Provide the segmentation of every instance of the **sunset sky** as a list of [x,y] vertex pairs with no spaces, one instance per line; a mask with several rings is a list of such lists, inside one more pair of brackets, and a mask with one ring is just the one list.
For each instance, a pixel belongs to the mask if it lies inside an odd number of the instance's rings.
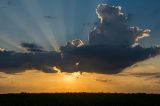
[[[160,0],[0,0],[0,93],[8,93],[31,92],[37,93],[42,92],[54,93],[55,92],[109,92],[113,93],[117,92],[122,93],[160,93],[160,47],[157,45],[160,45]],[[102,36],[105,38],[100,38],[97,36]],[[75,42],[70,42],[76,38]]]

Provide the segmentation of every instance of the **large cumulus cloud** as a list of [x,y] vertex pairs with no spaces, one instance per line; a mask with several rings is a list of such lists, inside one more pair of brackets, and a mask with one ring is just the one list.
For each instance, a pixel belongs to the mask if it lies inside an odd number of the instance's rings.
[[128,18],[126,14],[122,10],[120,6],[111,6],[107,4],[98,4],[96,11],[97,15],[100,20],[89,33],[89,39],[87,44],[84,44],[82,40],[78,39],[69,42],[64,46],[60,46],[60,52],[54,51],[46,51],[41,47],[31,43],[21,43],[21,47],[28,51],[25,53],[18,53],[14,51],[7,51],[1,48],[0,51],[0,71],[8,73],[20,72],[27,69],[36,69],[41,70],[45,72],[55,72],[53,67],[56,67],[60,69],[64,72],[73,72],[78,71],[85,72],[89,72],[106,73],[110,74],[117,73],[121,72],[122,70],[139,62],[157,55],[160,53],[160,47],[156,46],[145,48],[140,46],[138,43],[139,40],[149,36],[150,30],[148,29],[141,29],[138,27],[133,27],[135,26],[130,27],[127,22],[128,22]]
[[78,47],[66,45],[66,46],[61,48],[62,53],[64,58],[64,62],[61,67],[63,71],[64,70],[71,71],[71,72],[76,70],[93,72],[106,73],[117,73],[122,71],[123,69],[133,65],[139,62],[152,57],[158,55],[160,51],[160,47],[157,46],[146,48],[141,47],[137,42],[145,37],[148,37],[151,30],[149,29],[141,29],[138,27],[133,27],[135,26],[130,27],[128,24],[128,19],[127,15],[123,12],[121,7],[119,6],[113,6],[106,4],[99,4],[97,7],[96,11],[97,15],[100,20],[89,33],[89,43],[83,46]]
[[127,23],[128,22],[128,18],[126,14],[123,13],[120,6],[111,6],[107,4],[101,4],[97,6],[96,12],[97,14],[100,19],[100,23],[96,26],[94,28],[91,32],[90,30],[89,39],[90,44],[104,44],[110,46],[116,46],[131,47],[135,45],[141,39],[145,37],[149,36],[150,30],[148,29],[141,29],[138,27],[129,27]]

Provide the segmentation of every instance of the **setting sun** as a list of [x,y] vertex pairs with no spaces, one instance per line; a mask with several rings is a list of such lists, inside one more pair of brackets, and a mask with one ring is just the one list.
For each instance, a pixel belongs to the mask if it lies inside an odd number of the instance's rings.
[[64,82],[68,83],[72,83],[78,80],[81,74],[79,73],[81,72],[74,72],[72,73],[61,73],[60,77],[61,75],[61,77],[64,81]]

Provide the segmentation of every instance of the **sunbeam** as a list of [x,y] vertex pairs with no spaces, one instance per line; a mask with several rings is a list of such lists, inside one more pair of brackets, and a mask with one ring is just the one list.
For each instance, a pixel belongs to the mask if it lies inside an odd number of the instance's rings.
[[[20,52],[24,52],[25,51],[21,48],[19,46],[17,42],[17,41],[14,40],[6,36],[6,34],[0,33],[0,34],[4,36],[0,36],[0,42],[3,44],[5,44],[0,46],[4,47],[3,46],[5,47],[3,48],[6,48],[10,50],[16,50]],[[13,34],[12,36],[14,36]]]
[[28,36],[29,36],[30,40],[34,40],[32,41],[35,42],[37,38],[34,36],[38,34],[35,33],[35,30],[33,33],[33,29],[34,31],[33,26],[32,28],[33,24],[30,25],[30,22],[27,21],[31,21],[27,18],[28,15],[23,12],[21,12],[22,8],[18,8],[19,11],[16,11],[17,7],[16,9],[15,8],[11,9],[3,9],[3,12],[6,17],[10,20],[10,24],[11,24],[17,27],[19,31],[25,32],[23,33]]
[[[28,11],[30,14],[34,19],[40,29],[45,37],[46,37],[48,41],[51,45],[53,48],[53,50],[58,50],[59,46],[55,37],[54,32],[53,34],[53,29],[51,29],[48,23],[43,19],[43,14],[44,16],[42,8],[38,6],[38,2],[36,2],[32,0],[24,0],[22,1],[21,1],[28,10]],[[41,16],[42,18],[40,18]]]

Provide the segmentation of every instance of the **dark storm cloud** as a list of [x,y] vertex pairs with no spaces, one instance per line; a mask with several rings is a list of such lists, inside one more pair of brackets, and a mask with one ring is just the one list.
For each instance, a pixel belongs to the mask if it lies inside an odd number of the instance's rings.
[[[155,47],[149,48],[143,48],[139,46],[132,48],[118,46],[118,47],[102,45],[86,45],[84,46],[72,49],[62,50],[64,53],[63,63],[61,69],[65,71],[72,72],[76,71],[75,70],[91,72],[106,73],[112,74],[121,72],[123,69],[133,65],[134,64],[140,61],[150,58],[159,54],[159,48]],[[78,63],[78,65],[75,64]]]
[[141,29],[138,27],[131,27],[126,23],[128,23],[128,19],[127,15],[123,13],[120,6],[111,6],[107,4],[101,4],[97,6],[96,12],[101,22],[97,22],[94,27],[89,33],[89,40],[87,44],[84,44],[82,40],[78,39],[71,42],[68,42],[65,46],[61,46],[60,49],[61,52],[49,51],[44,51],[42,47],[29,43],[21,43],[21,47],[25,48],[28,51],[25,53],[19,53],[12,51],[7,51],[1,48],[0,57],[0,68],[1,72],[12,73],[20,72],[24,70],[31,69],[37,69],[41,70],[45,72],[54,72],[52,67],[56,66],[58,68],[62,70],[62,72],[73,72],[77,71],[84,72],[91,72],[113,74],[121,72],[122,70],[135,64],[138,62],[142,61],[155,56],[160,53],[160,47],[157,46],[146,48],[141,47],[138,43],[139,40],[145,37],[148,37],[150,30],[148,29]]
[[52,51],[35,52],[33,54],[32,52],[26,53],[20,53],[12,51],[1,51],[0,54],[0,72],[11,73],[17,73],[22,72],[28,69],[36,69],[46,72],[51,73],[49,72],[54,72],[52,67],[58,64],[59,64],[60,57],[59,53]]

